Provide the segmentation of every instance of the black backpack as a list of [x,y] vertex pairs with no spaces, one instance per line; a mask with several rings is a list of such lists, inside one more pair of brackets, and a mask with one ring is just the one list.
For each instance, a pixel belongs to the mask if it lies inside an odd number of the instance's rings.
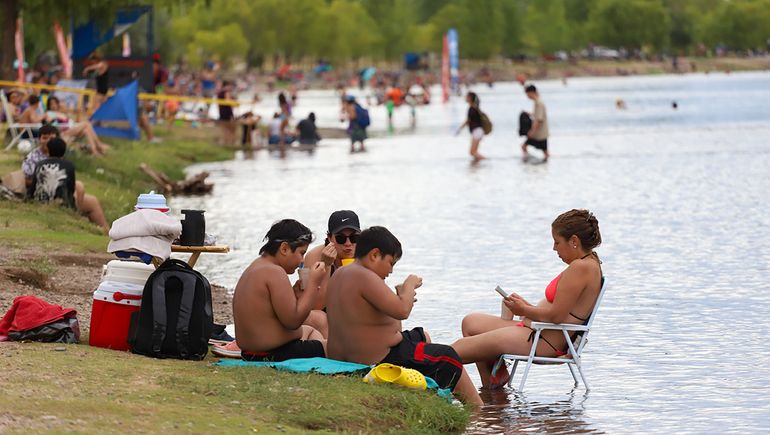
[[208,343],[213,327],[213,316],[210,284],[204,276],[191,268],[188,264],[180,260],[168,259],[151,274],[146,283],[143,292],[141,309],[132,314],[128,341],[131,352],[158,358],[170,358],[200,360],[204,358],[208,351]]
[[526,136],[532,126],[532,119],[528,112],[522,111],[519,118],[519,136]]

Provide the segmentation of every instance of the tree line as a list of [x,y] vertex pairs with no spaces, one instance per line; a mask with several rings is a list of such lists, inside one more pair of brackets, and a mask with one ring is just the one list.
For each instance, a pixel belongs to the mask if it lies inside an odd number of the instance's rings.
[[[244,61],[253,66],[322,58],[331,62],[397,60],[406,52],[441,52],[443,34],[450,28],[456,28],[460,36],[460,58],[485,60],[496,57],[537,56],[562,51],[576,51],[593,44],[640,53],[694,54],[701,47],[717,47],[740,52],[767,50],[770,43],[770,0],[150,0],[143,3],[156,6],[156,46],[166,58],[183,58],[194,66],[214,58],[225,63]],[[51,19],[80,22],[95,16],[106,20],[122,5],[136,4],[134,0],[4,0],[2,66],[6,68],[8,55],[13,56],[11,14],[22,12],[26,29],[27,53],[55,47],[50,30]]]

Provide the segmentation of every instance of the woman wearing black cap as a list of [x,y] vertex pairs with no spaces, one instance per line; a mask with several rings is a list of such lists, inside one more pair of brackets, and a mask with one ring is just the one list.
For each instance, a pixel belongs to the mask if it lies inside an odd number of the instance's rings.
[[310,250],[306,255],[304,260],[305,264],[313,264],[318,261],[324,261],[331,276],[337,268],[343,266],[343,260],[354,258],[356,243],[361,230],[360,226],[359,219],[356,213],[350,210],[339,210],[332,213],[329,218],[328,225],[327,236],[323,246],[318,246]]
[[[347,260],[353,260],[357,241],[361,231],[359,219],[356,213],[350,210],[339,210],[332,213],[329,217],[327,235],[324,245],[320,245],[308,251],[304,259],[304,264],[311,265],[319,261],[323,261],[330,277],[339,267],[347,264]],[[328,329],[324,310],[326,306],[326,280],[320,290],[320,294],[314,309],[305,324],[312,326],[318,330],[326,337]]]

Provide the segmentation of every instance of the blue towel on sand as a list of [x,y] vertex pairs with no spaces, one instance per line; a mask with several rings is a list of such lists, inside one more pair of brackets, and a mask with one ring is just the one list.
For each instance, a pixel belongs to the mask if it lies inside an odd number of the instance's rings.
[[280,362],[251,362],[242,360],[230,359],[222,359],[216,364],[220,366],[227,367],[247,366],[256,367],[271,367],[277,369],[300,373],[316,372],[315,373],[331,375],[336,374],[351,374],[360,371],[367,372],[372,368],[370,366],[318,357],[306,358],[292,359]]
[[[318,357],[313,358],[308,358],[292,359],[280,362],[253,362],[235,359],[221,359],[215,364],[222,367],[270,367],[276,369],[299,373],[309,373],[311,372],[328,375],[341,374],[358,374],[363,375],[367,373],[373,366],[347,362]],[[425,376],[428,388],[434,390],[440,396],[449,400],[453,400],[451,390],[439,388],[436,382],[432,378]]]

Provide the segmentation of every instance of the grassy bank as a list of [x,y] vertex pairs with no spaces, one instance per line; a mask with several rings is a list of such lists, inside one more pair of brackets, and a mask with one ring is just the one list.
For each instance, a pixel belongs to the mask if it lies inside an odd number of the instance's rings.
[[[157,188],[154,182],[137,168],[143,161],[155,169],[163,171],[173,179],[184,178],[183,168],[193,163],[207,161],[232,159],[233,151],[212,144],[214,139],[211,129],[190,134],[181,129],[174,131],[173,138],[167,136],[162,143],[136,142],[104,138],[113,146],[106,157],[98,158],[79,152],[69,152],[66,157],[75,163],[77,179],[83,182],[87,192],[96,196],[100,201],[109,223],[131,211],[138,194]],[[59,207],[0,201],[0,228],[4,240],[22,246],[43,244],[48,247],[56,249],[103,251],[107,240],[97,229],[76,213]],[[24,155],[14,151],[0,153],[0,175],[19,169]]]
[[[267,369],[217,368],[211,355],[201,362],[160,360],[87,346],[28,343],[0,343],[0,359],[3,363],[4,381],[0,399],[0,432],[47,431],[97,433],[223,432],[296,433],[341,431],[355,433],[422,433],[462,431],[468,419],[468,412],[430,393],[366,385],[358,378],[290,374]],[[60,207],[0,200],[0,267],[0,316],[8,308],[14,295],[33,294],[49,302],[77,308],[84,336],[81,343],[87,343],[88,323],[92,294],[108,256],[104,252],[108,238],[77,213]],[[232,158],[233,151],[215,145],[216,129],[178,130],[159,144],[110,140],[113,149],[103,159],[77,153],[66,156],[76,164],[77,178],[85,183],[86,190],[100,198],[109,222],[131,211],[138,194],[155,188],[154,183],[137,168],[143,162],[175,179],[183,178],[183,169],[191,163]],[[15,152],[0,152],[0,175],[19,169],[23,155]],[[221,301],[216,301],[218,308],[232,309]],[[224,321],[222,313],[215,320]]]
[[416,392],[390,386],[374,386],[362,383],[360,377],[308,375],[292,374],[265,368],[222,368],[211,365],[215,360],[209,357],[199,362],[152,359],[127,353],[79,345],[69,345],[0,343],[0,357],[4,362],[4,382],[0,400],[0,431],[22,432],[48,430],[59,432],[72,431],[88,433],[194,432],[219,433],[249,432],[266,433],[295,433],[339,431],[354,433],[433,433],[462,431],[469,414],[458,406],[452,406],[431,392]]

